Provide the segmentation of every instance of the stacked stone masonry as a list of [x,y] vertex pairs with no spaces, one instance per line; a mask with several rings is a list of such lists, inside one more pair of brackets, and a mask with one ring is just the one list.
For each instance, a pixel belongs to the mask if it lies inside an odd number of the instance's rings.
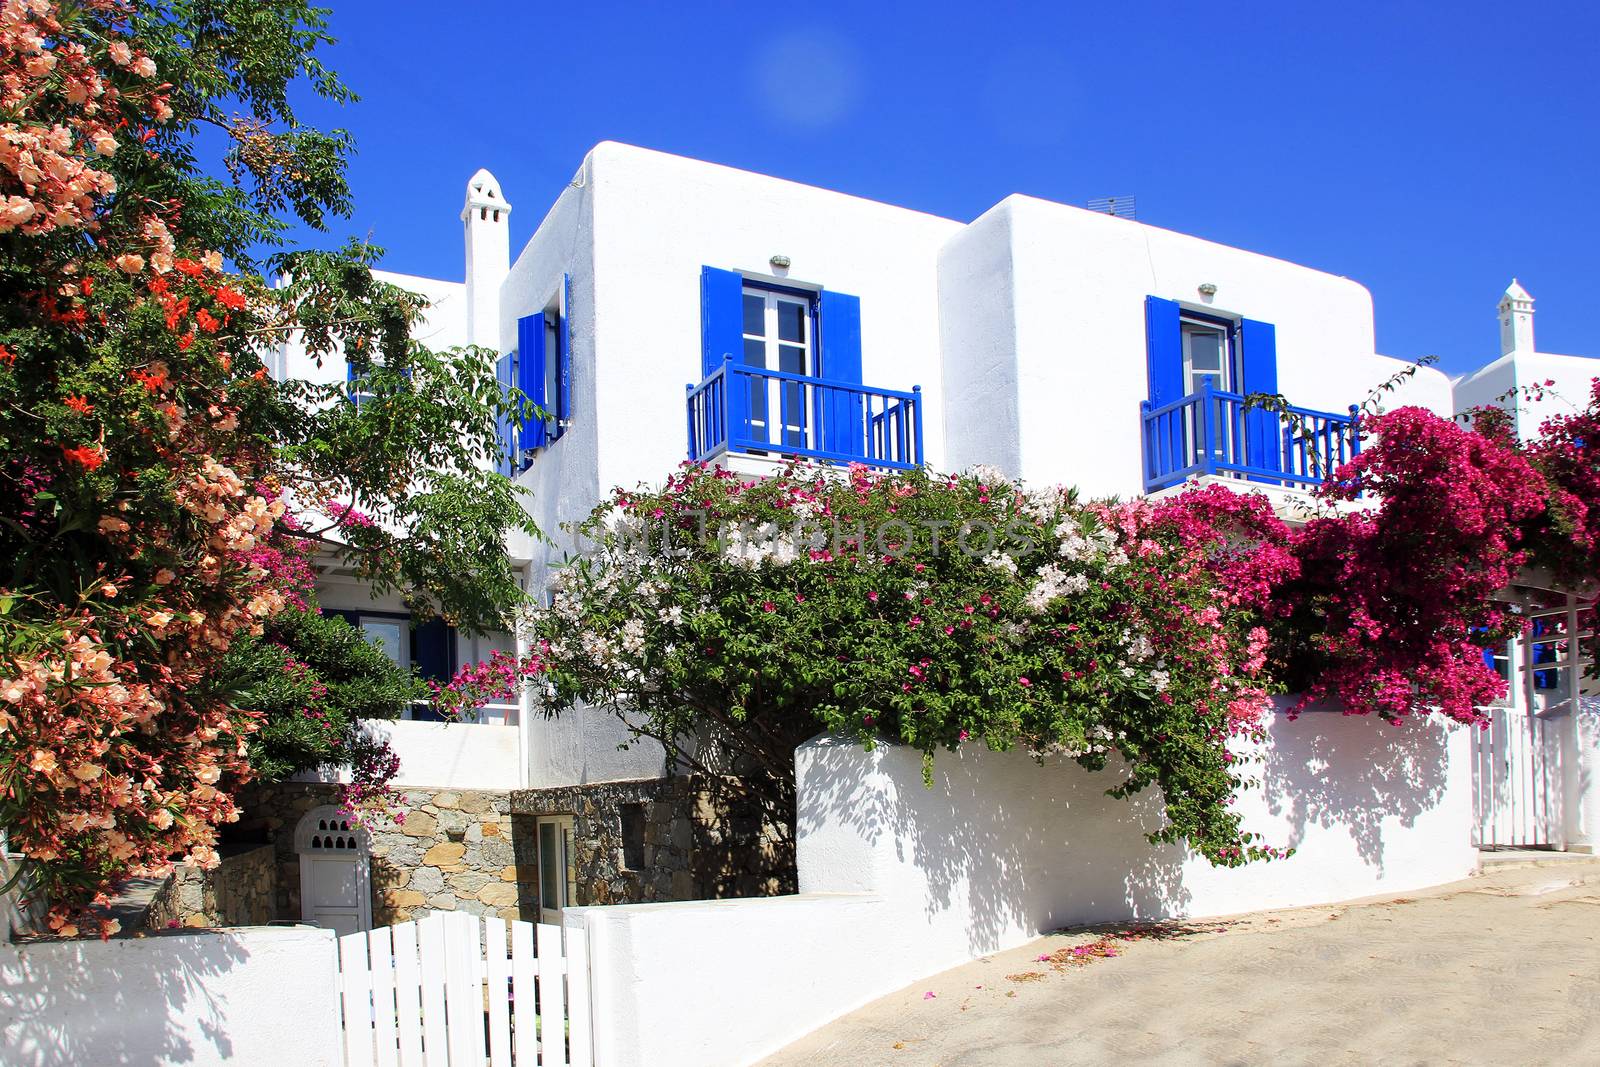
[[[513,919],[534,919],[537,915],[536,866],[532,858],[519,864],[506,791],[403,789],[392,814],[367,817],[371,856],[372,914],[375,926],[415,919],[430,911],[455,911]],[[300,864],[294,841],[294,830],[301,817],[318,806],[337,803],[336,786],[318,783],[287,783],[252,787],[244,799],[243,831],[264,830],[273,844],[277,861],[276,918],[300,919]],[[524,850],[531,856],[534,847],[530,841]]]
[[209,871],[190,864],[179,864],[152,899],[143,923],[145,929],[161,929],[182,926],[195,928],[254,925],[264,925],[276,917],[276,868],[273,848],[267,845],[226,846],[222,847],[219,866]]
[[[681,776],[512,792],[511,805],[518,843],[526,842],[530,852],[518,862],[536,863],[536,823],[539,816],[570,815],[573,821],[573,905],[596,905],[774,895],[795,891],[794,855],[777,829],[740,811],[721,794],[708,790],[696,776]],[[629,866],[624,845],[624,812],[631,807],[643,820],[643,846],[638,867]]]

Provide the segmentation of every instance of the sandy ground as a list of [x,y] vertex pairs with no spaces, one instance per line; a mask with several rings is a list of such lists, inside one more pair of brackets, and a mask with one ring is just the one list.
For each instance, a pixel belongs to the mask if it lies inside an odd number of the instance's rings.
[[763,1067],[818,1065],[933,1067],[1096,1064],[1450,1065],[1600,1064],[1600,861],[1499,870],[1440,889],[1348,905],[1281,911],[1141,931],[1124,927],[1062,933],[944,972],[846,1016],[763,1062]]

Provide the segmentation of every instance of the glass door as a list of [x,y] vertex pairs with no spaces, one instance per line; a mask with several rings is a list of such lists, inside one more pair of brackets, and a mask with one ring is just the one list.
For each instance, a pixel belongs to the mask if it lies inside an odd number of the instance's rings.
[[[1237,392],[1239,377],[1232,342],[1232,328],[1221,323],[1185,318],[1181,320],[1184,379],[1188,395],[1203,393],[1207,377],[1215,392]],[[1241,427],[1233,424],[1243,418],[1236,404],[1220,399],[1215,401],[1211,413],[1211,435],[1207,441],[1204,421],[1197,406],[1188,409],[1188,435],[1196,462],[1208,451],[1218,463],[1243,463]]]
[[[743,324],[744,364],[754,368],[803,376],[816,375],[811,301],[803,296],[750,287],[743,292]],[[780,449],[784,446],[803,448],[816,447],[807,412],[807,389],[803,383],[752,376],[749,395],[751,436],[769,441]]]

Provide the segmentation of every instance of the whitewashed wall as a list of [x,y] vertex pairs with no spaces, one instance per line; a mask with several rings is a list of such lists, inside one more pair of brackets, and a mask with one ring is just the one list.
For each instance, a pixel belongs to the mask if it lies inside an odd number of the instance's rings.
[[1175,846],[1149,847],[1141,835],[1160,823],[1154,792],[1128,803],[1103,796],[1116,779],[1055,759],[1041,767],[1022,753],[991,753],[974,746],[936,760],[934,787],[924,787],[919,753],[890,745],[867,754],[851,743],[818,739],[797,752],[800,897],[569,909],[566,922],[584,926],[592,940],[597,1011],[612,1023],[598,1036],[610,1064],[713,1067],[749,1063],[854,1007],[972,957],[1019,944],[1057,926],[1112,920],[1216,915],[1406,891],[1463,878],[1475,870],[1467,732],[1432,722],[1394,729],[1371,719],[1310,711],[1295,723],[1275,714],[1261,749],[1263,786],[1239,800],[1246,827],[1299,852],[1288,860],[1221,870]]
[[[684,384],[701,380],[701,266],[771,273],[770,256],[790,256],[788,277],[861,297],[863,373],[865,384],[897,389],[923,385],[929,459],[941,466],[938,307],[934,273],[937,248],[961,224],[797,183],[606,141],[594,148],[514,265],[502,293],[502,349],[514,346],[516,318],[548,306],[564,271],[572,274],[573,426],[540,456],[523,480],[533,489],[533,512],[542,529],[557,536],[556,556],[571,543],[557,532],[562,523],[584,518],[611,487],[659,483],[687,457]],[[553,722],[535,722],[529,739],[531,786],[551,786],[634,778],[661,773],[662,752],[652,741],[617,750],[627,733],[612,715],[587,709]],[[541,589],[546,571],[539,559],[532,580]]]
[[[1587,406],[1594,378],[1600,377],[1600,359],[1535,352],[1517,352],[1502,357],[1475,372],[1458,379],[1454,385],[1454,403],[1458,413],[1480,406],[1497,405],[1513,412],[1519,436],[1526,440],[1537,436],[1543,423],[1552,416],[1574,414]],[[1537,386],[1543,394],[1536,398],[1523,397],[1519,390]]]
[[[1142,429],[1138,403],[1148,397],[1144,297],[1154,295],[1215,313],[1247,317],[1276,324],[1279,390],[1299,406],[1342,413],[1406,363],[1375,354],[1372,296],[1354,281],[1273,258],[1128,220],[1023,196],[1009,196],[944,245],[939,275],[946,404],[946,456],[952,469],[986,461],[1037,484],[1074,484],[1090,495],[1142,493]],[[1447,415],[1453,411],[1448,378],[1433,369],[1423,369],[1387,402],[1391,406],[1415,402]],[[1215,297],[1202,297],[1199,285],[1216,285]]]
[[1593,854],[1600,850],[1600,698],[1588,697],[1579,699],[1577,709],[1556,719],[1554,724],[1559,747],[1562,775],[1562,798],[1563,838],[1568,850]]
[[306,927],[258,928],[174,933],[108,941],[84,940],[0,946],[0,1059],[9,1067],[68,1067],[121,1064],[143,1067],[294,1064],[298,1067],[340,1067],[343,1061],[336,975],[336,949],[332,931]]

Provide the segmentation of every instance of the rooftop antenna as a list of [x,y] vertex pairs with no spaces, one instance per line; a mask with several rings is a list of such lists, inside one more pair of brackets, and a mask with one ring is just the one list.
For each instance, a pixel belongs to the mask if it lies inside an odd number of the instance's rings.
[[1106,214],[1116,217],[1132,220],[1136,219],[1136,197],[1129,195],[1098,198],[1090,199],[1087,203],[1088,210]]

